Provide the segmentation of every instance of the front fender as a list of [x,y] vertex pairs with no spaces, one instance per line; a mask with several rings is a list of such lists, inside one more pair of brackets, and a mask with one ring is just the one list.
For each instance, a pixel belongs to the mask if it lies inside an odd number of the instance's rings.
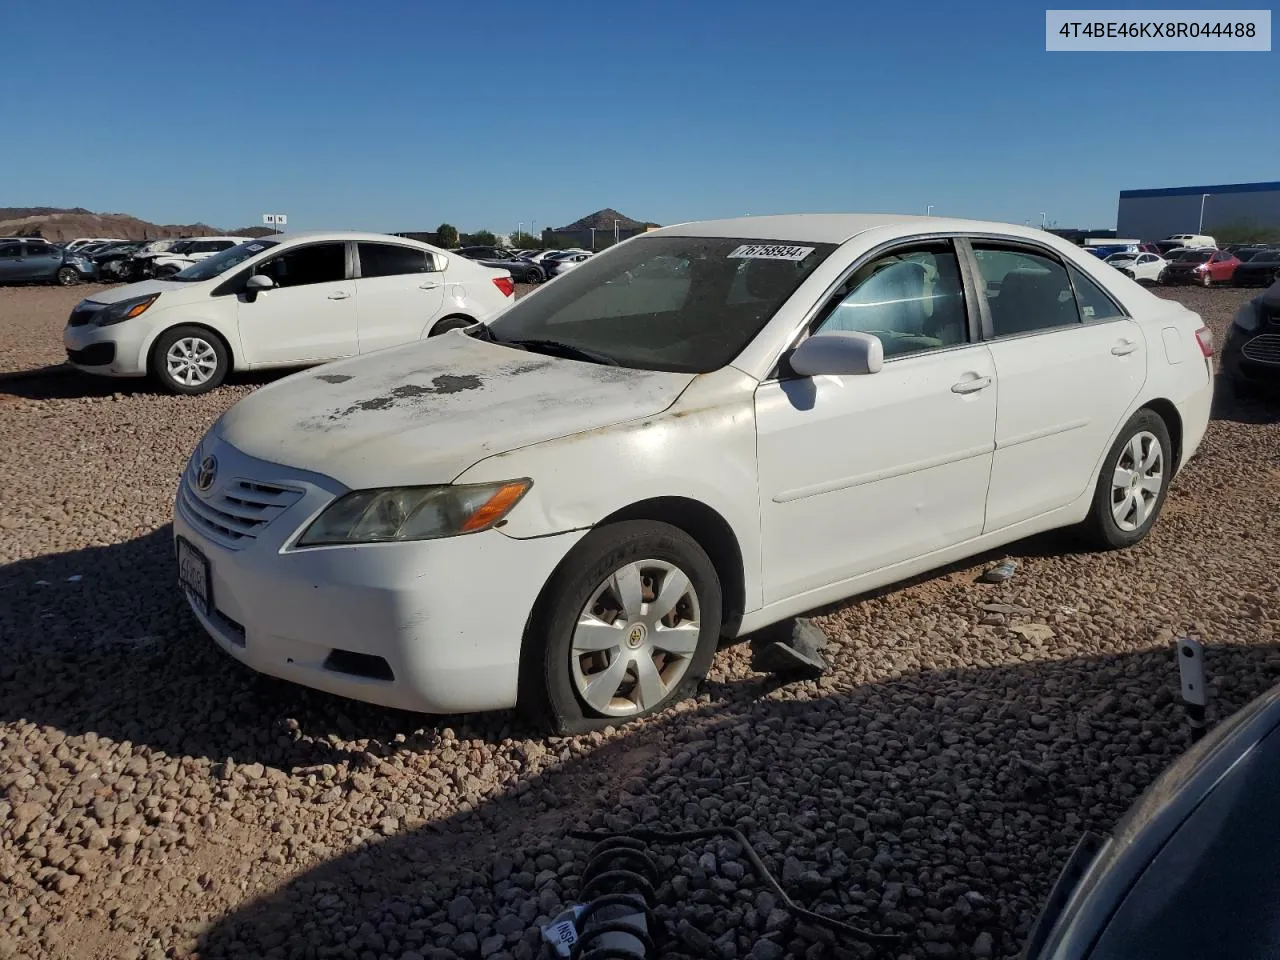
[[238,329],[235,325],[217,321],[208,315],[199,313],[187,314],[179,307],[174,307],[169,312],[173,314],[156,321],[140,346],[137,359],[141,369],[148,369],[147,363],[154,343],[161,335],[177,326],[195,326],[207,328],[222,337],[230,347],[233,370],[240,371],[247,369]]
[[743,558],[747,608],[753,609],[761,604],[759,509],[754,408],[754,379],[727,368],[696,379],[672,408],[656,416],[531,445],[481,460],[456,477],[455,483],[489,482],[522,477],[533,478],[533,486],[500,529],[509,537],[529,538],[591,528],[608,516],[641,501],[662,497],[678,497],[700,502],[723,517],[735,534]]

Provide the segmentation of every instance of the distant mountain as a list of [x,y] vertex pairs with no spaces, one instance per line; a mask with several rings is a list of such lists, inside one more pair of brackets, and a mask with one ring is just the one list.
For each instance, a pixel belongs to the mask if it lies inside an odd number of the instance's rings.
[[616,220],[619,230],[642,230],[647,227],[656,227],[658,224],[634,220],[611,208],[605,208],[582,218],[569,225],[558,228],[558,231],[569,232],[595,229],[605,231],[613,231]]
[[135,240],[217,235],[261,236],[275,232],[263,227],[254,227],[232,232],[224,231],[204,223],[186,224],[155,224],[127,214],[115,213],[101,214],[80,208],[28,207],[0,207],[0,236],[41,236],[55,242],[67,241],[79,237],[96,237]]

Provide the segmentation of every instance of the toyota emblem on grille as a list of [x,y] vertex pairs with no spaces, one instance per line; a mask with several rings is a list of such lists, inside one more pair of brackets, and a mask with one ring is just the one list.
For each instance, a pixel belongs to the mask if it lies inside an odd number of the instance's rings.
[[196,486],[199,491],[206,492],[211,488],[215,480],[217,472],[217,459],[211,455],[203,458],[199,465],[196,477]]

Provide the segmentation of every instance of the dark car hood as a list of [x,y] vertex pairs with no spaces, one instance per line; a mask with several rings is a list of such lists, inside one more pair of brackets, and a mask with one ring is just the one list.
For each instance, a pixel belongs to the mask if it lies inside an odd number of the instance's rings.
[[1227,719],[1165,771],[1135,803],[1090,863],[1059,915],[1042,917],[1026,954],[1031,960],[1130,960],[1141,957],[1184,960],[1214,957],[1251,960],[1280,957],[1280,817],[1280,687],[1275,687]]

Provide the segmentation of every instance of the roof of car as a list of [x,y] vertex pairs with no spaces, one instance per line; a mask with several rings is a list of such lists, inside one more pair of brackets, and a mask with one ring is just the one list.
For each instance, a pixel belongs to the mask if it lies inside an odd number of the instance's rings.
[[316,230],[314,231],[302,231],[269,235],[254,239],[276,242],[288,242],[298,240],[309,240],[313,241],[328,240],[363,240],[426,245],[420,241],[388,234],[356,231],[332,231]]
[[863,213],[859,214],[802,214],[751,216],[728,219],[689,222],[667,226],[640,236],[681,235],[836,243],[842,243],[863,232],[882,227],[898,227],[907,232],[998,232],[1002,234],[1032,238],[1044,238],[1044,230],[1000,222],[886,213]]

